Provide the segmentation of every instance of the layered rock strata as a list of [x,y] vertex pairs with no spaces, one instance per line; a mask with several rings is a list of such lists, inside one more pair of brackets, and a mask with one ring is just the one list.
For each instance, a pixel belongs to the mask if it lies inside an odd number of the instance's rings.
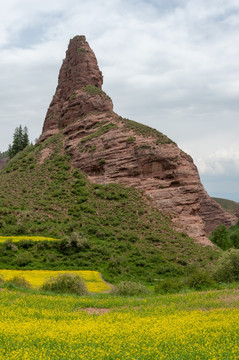
[[140,189],[153,200],[154,205],[160,210],[171,215],[178,229],[185,232],[190,236],[205,245],[211,244],[207,237],[207,232],[211,231],[217,224],[223,223],[228,226],[236,222],[237,218],[226,212],[208,196],[201,183],[197,169],[191,157],[179,149],[177,145],[160,132],[138,123],[122,118],[113,112],[113,105],[111,100],[102,90],[103,79],[94,54],[83,36],[78,36],[71,40],[59,76],[57,89],[47,113],[40,142],[62,129],[65,136],[65,149],[72,157],[72,165],[86,172],[92,181],[101,184],[115,182]]

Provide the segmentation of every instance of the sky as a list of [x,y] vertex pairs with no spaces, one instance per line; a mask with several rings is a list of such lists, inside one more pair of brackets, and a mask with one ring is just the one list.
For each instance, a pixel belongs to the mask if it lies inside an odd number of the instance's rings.
[[70,39],[76,35],[84,35],[95,53],[104,78],[103,90],[112,98],[115,112],[122,116],[148,125],[162,132],[178,144],[180,148],[192,156],[197,167],[203,184],[208,193],[213,196],[239,201],[239,62],[239,0],[50,0],[9,0],[1,3],[0,25],[0,151],[5,151],[11,143],[14,131],[19,125],[27,126],[32,143],[40,136],[46,112],[56,88],[58,75]]

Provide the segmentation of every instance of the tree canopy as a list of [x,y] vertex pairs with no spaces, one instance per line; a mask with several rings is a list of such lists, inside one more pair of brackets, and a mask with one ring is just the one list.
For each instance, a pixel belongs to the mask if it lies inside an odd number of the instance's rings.
[[25,148],[29,143],[28,131],[27,127],[22,128],[21,124],[20,126],[16,128],[14,133],[13,136],[13,141],[11,145],[9,145],[8,154],[10,158],[14,157],[17,153]]

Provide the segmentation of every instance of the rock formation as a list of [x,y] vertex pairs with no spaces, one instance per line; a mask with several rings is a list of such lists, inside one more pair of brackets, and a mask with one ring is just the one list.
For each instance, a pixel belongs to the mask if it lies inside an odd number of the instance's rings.
[[103,76],[99,69],[95,55],[89,46],[84,36],[76,36],[71,40],[58,77],[58,85],[55,94],[47,112],[43,128],[43,135],[47,137],[53,134],[60,129],[72,123],[77,118],[93,111],[103,112],[114,109],[111,99],[102,91]]
[[177,145],[160,132],[146,126],[127,119],[122,118],[113,112],[113,105],[111,100],[102,90],[103,79],[94,54],[83,36],[77,36],[71,40],[59,74],[58,85],[54,96],[47,113],[40,142],[62,129],[65,136],[65,149],[72,157],[72,165],[85,171],[93,182],[102,184],[114,182],[138,188],[151,197],[155,206],[162,211],[171,215],[177,228],[204,244],[211,244],[206,235],[219,223],[230,225],[236,222],[237,218],[226,212],[214,201],[208,196],[201,183],[197,169],[191,157],[179,149]]

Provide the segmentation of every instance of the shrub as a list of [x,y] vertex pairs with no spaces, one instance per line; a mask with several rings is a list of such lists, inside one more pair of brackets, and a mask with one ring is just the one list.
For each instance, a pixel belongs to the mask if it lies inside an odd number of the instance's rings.
[[182,281],[181,283],[179,280],[180,279],[163,279],[156,285],[154,289],[155,293],[160,294],[176,293],[180,291],[183,287]]
[[76,233],[78,232],[73,232],[70,236],[66,236],[62,239],[61,244],[61,248],[76,248],[81,249],[89,247],[88,239],[82,234]]
[[31,253],[23,252],[18,255],[17,255],[16,259],[16,263],[17,265],[22,267],[23,266],[27,265],[33,261],[33,257]]
[[239,249],[229,249],[228,251],[224,252],[222,256],[219,259],[215,269],[214,276],[217,281],[222,282],[229,282],[238,281],[239,279]]
[[192,268],[190,273],[186,279],[186,285],[187,285],[191,288],[198,290],[212,286],[213,286],[214,283],[212,275],[206,270],[201,268]]
[[239,234],[238,232],[237,233],[233,233],[230,235],[231,241],[232,239],[233,246],[234,248],[239,249]]
[[66,293],[75,294],[83,296],[88,294],[88,291],[84,281],[79,275],[67,273],[63,273],[65,274],[59,274],[46,280],[44,284],[42,285],[40,289],[46,291],[50,291],[58,293]]
[[30,283],[23,277],[15,276],[14,277],[6,281],[5,280],[5,285],[8,287],[16,287],[14,286],[24,288],[29,288],[31,287]]
[[140,283],[133,282],[129,281],[123,281],[117,285],[113,288],[111,292],[113,295],[130,296],[149,293],[149,292],[148,288]]
[[10,240],[6,240],[4,243],[5,247],[7,250],[16,251],[17,249],[17,245],[13,243],[12,239],[8,239]]
[[231,238],[230,238],[228,229],[223,225],[218,225],[213,231],[211,237],[210,235],[210,240],[222,249],[224,250],[228,250],[228,249],[233,247],[233,243]]

